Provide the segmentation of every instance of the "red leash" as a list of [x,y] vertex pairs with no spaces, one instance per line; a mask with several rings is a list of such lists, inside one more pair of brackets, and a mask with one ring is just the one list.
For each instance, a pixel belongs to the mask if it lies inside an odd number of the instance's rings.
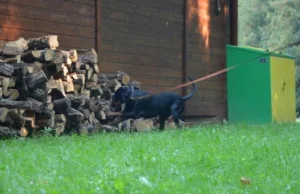
[[[234,66],[227,68],[216,72],[203,77],[197,79],[193,81],[187,82],[187,83],[176,86],[165,91],[170,91],[175,90],[179,88],[181,88],[185,86],[190,85],[194,83],[196,83],[210,78],[226,72],[236,67],[237,66]],[[162,93],[161,92],[157,92],[155,93],[154,93],[144,96],[136,98],[132,98],[132,100],[137,100],[145,98],[147,98],[156,94]]]

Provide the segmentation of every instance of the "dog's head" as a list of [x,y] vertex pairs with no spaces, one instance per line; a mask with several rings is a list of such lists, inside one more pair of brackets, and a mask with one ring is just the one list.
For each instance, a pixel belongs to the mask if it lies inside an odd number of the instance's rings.
[[113,97],[112,100],[112,105],[113,107],[117,107],[122,106],[120,105],[124,103],[130,98],[131,92],[131,91],[130,87],[127,87],[123,86],[121,87],[115,92]]

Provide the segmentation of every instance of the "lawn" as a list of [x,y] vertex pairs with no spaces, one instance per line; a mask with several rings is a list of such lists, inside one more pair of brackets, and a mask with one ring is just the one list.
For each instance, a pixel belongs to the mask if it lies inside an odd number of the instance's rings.
[[[240,124],[236,125],[210,125],[171,131],[143,133],[98,134],[91,136],[80,136],[46,137],[23,140],[10,140],[0,141],[0,193],[121,193],[240,193],[297,193],[300,189],[300,134],[299,125],[287,124],[253,125]],[[242,185],[239,179],[244,176],[249,177],[252,181],[251,185]]]

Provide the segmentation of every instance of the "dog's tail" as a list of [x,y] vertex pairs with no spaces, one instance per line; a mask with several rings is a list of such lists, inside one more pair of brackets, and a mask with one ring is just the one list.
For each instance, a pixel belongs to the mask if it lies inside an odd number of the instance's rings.
[[[181,98],[185,101],[189,99],[194,95],[196,91],[196,87],[195,83],[192,83],[192,88],[193,86],[192,90],[193,91],[189,94]],[[189,80],[192,81],[194,80],[189,76]]]

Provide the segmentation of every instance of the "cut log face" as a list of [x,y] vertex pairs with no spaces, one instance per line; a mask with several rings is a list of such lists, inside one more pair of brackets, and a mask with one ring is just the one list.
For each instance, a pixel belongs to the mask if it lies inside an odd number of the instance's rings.
[[133,123],[133,128],[138,132],[145,132],[151,130],[153,127],[153,122],[152,120],[138,119],[139,120],[135,120]]
[[0,122],[3,123],[5,122],[7,117],[8,111],[8,109],[4,107],[2,108],[0,108]]
[[23,127],[20,129],[20,136],[23,137],[27,137],[29,133],[29,130],[27,128]]

